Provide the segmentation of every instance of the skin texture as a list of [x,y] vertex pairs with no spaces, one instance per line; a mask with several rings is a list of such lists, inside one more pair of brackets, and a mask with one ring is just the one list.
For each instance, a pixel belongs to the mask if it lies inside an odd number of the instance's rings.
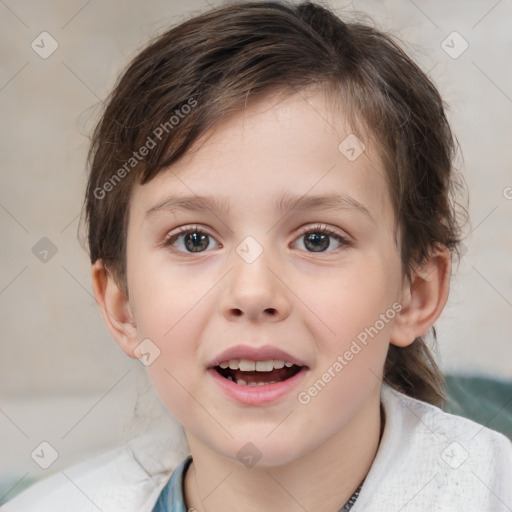
[[[148,338],[160,349],[160,356],[146,369],[164,405],[183,426],[194,461],[185,478],[186,505],[200,511],[224,511],[227,503],[236,503],[237,509],[247,511],[338,510],[367,474],[377,451],[381,429],[380,394],[383,367],[389,343],[404,347],[429,330],[442,311],[448,296],[451,256],[447,250],[433,254],[410,284],[402,275],[399,252],[393,236],[394,216],[378,150],[371,141],[365,139],[366,150],[352,162],[337,147],[351,132],[342,115],[334,116],[322,92],[307,90],[283,97],[268,97],[225,119],[174,165],[144,186],[136,185],[131,198],[127,240],[127,281],[129,301],[98,260],[92,268],[94,291],[110,332],[129,357],[140,357],[139,343]],[[207,364],[226,348],[242,343],[257,346],[270,343],[305,361],[310,369],[298,388],[276,402],[258,407],[243,405],[224,395],[206,371]],[[373,219],[352,208],[277,212],[272,204],[284,192],[299,196],[323,195],[341,191],[366,206]],[[309,388],[349,349],[354,339],[396,304],[401,308],[307,405],[298,401],[297,394]],[[230,213],[160,209],[147,215],[147,211],[162,203],[170,195],[227,196]],[[211,236],[202,253],[187,251],[183,235],[170,246],[163,243],[180,227],[198,228]],[[326,252],[316,252],[301,229],[318,234],[317,224],[330,228],[350,242],[345,246],[332,237]],[[248,235],[255,239],[263,252],[250,264],[235,250]],[[262,456],[254,467],[245,467],[236,454],[248,441],[257,447]]]

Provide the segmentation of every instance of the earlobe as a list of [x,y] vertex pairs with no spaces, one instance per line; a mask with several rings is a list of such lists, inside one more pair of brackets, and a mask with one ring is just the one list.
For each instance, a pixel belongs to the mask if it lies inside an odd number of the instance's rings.
[[402,347],[409,345],[418,337],[423,335],[432,327],[444,308],[448,299],[451,269],[451,252],[446,248],[441,248],[432,254],[426,262],[413,274],[412,281],[405,279],[402,294],[402,309],[397,317],[391,333],[390,343]]
[[92,265],[92,279],[94,294],[101,311],[103,318],[108,329],[123,351],[132,358],[135,358],[134,352],[139,343],[137,330],[133,315],[132,309],[124,293],[116,282],[112,275],[106,270],[100,259]]

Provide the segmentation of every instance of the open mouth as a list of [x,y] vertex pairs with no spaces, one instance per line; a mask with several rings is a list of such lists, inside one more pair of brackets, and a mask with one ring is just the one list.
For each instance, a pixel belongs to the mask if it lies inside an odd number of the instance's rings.
[[282,361],[264,361],[231,360],[222,363],[214,368],[221,376],[239,385],[252,386],[260,386],[273,384],[287,380],[300,372],[303,367],[290,363],[286,363]]

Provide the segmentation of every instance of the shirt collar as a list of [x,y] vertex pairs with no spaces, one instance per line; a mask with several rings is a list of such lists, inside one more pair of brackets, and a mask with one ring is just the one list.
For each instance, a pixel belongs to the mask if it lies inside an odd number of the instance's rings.
[[187,512],[184,501],[184,476],[192,460],[192,456],[188,455],[173,472],[170,479],[162,490],[152,512]]
[[[186,472],[192,461],[192,456],[188,455],[173,472],[168,482],[162,490],[158,499],[152,512],[187,512],[184,501],[184,477]],[[386,413],[386,420],[383,437],[380,444],[377,456],[372,467],[377,459],[384,455],[379,452],[388,451],[383,449],[385,445],[389,444],[390,429],[392,430],[390,423],[395,422],[394,415],[389,415],[389,410],[397,399],[396,397],[398,393],[385,383],[383,383],[381,393],[381,403]],[[371,467],[369,475],[374,472]]]

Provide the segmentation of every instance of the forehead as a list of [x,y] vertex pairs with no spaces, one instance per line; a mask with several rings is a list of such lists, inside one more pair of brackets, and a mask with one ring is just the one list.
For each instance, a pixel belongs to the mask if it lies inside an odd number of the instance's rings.
[[217,196],[216,206],[226,213],[239,213],[253,207],[257,211],[268,212],[290,204],[290,198],[342,194],[363,206],[379,222],[389,220],[391,205],[384,168],[376,146],[359,130],[355,134],[343,109],[335,108],[322,91],[304,90],[294,94],[267,96],[226,117],[193,144],[182,158],[145,185],[136,185],[132,198],[134,209],[144,213],[166,200],[167,196]]

